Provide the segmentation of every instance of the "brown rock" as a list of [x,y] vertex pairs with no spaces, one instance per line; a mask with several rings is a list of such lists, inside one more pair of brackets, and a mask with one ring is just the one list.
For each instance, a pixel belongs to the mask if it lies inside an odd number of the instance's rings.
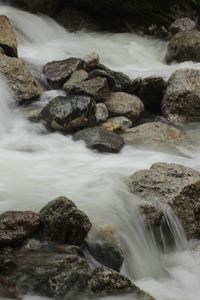
[[7,16],[1,15],[0,16],[0,47],[2,47],[5,52],[5,54],[12,57],[16,57],[18,56],[17,49],[17,45],[16,36],[12,25],[10,21]]

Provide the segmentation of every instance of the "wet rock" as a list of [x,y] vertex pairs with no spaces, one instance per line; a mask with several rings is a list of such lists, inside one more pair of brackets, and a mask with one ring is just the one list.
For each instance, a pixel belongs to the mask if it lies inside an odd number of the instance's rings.
[[142,100],[145,106],[145,108],[151,112],[155,113],[159,113],[161,110],[161,102],[166,88],[166,84],[162,77],[149,77],[142,80],[139,90],[137,93],[138,97]]
[[68,81],[64,84],[63,89],[66,90],[67,90],[78,83],[79,83],[88,79],[88,73],[86,71],[82,70],[77,70],[73,72],[70,77]]
[[167,48],[166,60],[169,64],[170,63],[174,61],[179,62],[187,61],[191,61],[200,62],[200,31],[194,30],[193,31],[183,32],[182,31],[177,33],[170,41]]
[[128,118],[133,122],[137,121],[143,112],[144,110],[144,106],[142,102],[138,97],[122,92],[114,92],[116,93],[111,93],[109,97],[105,103],[109,112],[110,116],[124,116]]
[[96,123],[100,123],[106,121],[108,118],[108,111],[106,105],[103,103],[97,103],[96,108],[95,119],[96,117]]
[[29,70],[26,64],[22,59],[16,58],[12,58],[5,55],[0,55],[0,74],[2,74],[7,79],[9,87],[12,89],[15,95],[16,101],[20,104],[36,100],[40,95],[42,91],[40,85]]
[[66,96],[68,97],[62,96],[58,96],[49,102],[42,110],[40,114],[40,120],[49,127],[54,130],[60,130],[68,133],[76,131],[86,126],[91,125],[95,122],[95,115],[96,107],[94,102],[91,97],[87,96],[73,95]]
[[60,197],[48,203],[40,212],[43,224],[42,233],[42,238],[46,240],[53,241],[57,243],[67,243],[73,245],[81,245],[88,233],[92,226],[90,221],[88,217],[81,211],[80,211],[72,201],[65,197]]
[[35,213],[27,211],[22,212],[18,211],[9,211],[0,215],[0,246],[6,246],[14,244],[18,241],[19,241],[27,237],[28,237],[38,230],[41,224],[41,219],[39,215]]
[[162,103],[162,112],[165,117],[170,121],[177,124],[182,123],[200,121],[200,70],[190,69],[181,69],[174,72],[169,79],[168,84]]
[[70,94],[72,93],[73,94],[86,95],[90,96],[94,98],[95,102],[105,102],[110,92],[109,86],[106,78],[96,77],[97,78],[86,80],[88,81],[81,82],[74,85],[68,89],[67,90]]
[[124,141],[123,138],[114,133],[109,132],[103,129],[96,127],[92,128],[84,129],[76,133],[73,137],[74,141],[80,140],[84,140],[88,148],[94,149],[99,151],[100,152],[104,152],[117,153],[121,150],[124,145]]
[[200,173],[195,170],[188,167],[176,164],[156,163],[150,169],[138,171],[131,176],[129,180],[129,184],[131,192],[140,196],[141,198],[141,209],[145,217],[146,223],[151,226],[153,225],[160,226],[164,217],[165,211],[170,206],[181,221],[188,238],[200,238],[200,228],[199,224],[200,213],[199,215],[200,207]]
[[124,260],[124,258],[122,250],[116,245],[112,243],[100,240],[92,243],[88,243],[87,245],[87,249],[92,256],[100,263],[104,266],[105,266],[118,272],[120,272],[120,270],[123,264]]
[[129,280],[129,279],[122,275],[109,269],[103,268],[98,268],[93,271],[93,272],[88,284],[91,294],[96,295],[103,296],[116,295],[133,293],[136,296],[142,297],[142,299],[147,300],[156,300],[148,294],[141,290]]
[[196,22],[187,17],[182,17],[184,18],[180,18],[174,21],[169,27],[169,32],[174,35],[175,34],[181,31],[183,32],[184,31],[190,31],[195,29],[197,25]]
[[149,122],[151,123],[146,123],[126,130],[124,134],[122,135],[126,143],[130,144],[139,143],[143,142],[149,144],[149,142],[166,144],[167,145],[171,144],[172,145],[179,145],[185,142],[185,136],[180,130],[166,124],[159,122]]
[[141,77],[139,77],[131,81],[126,91],[128,93],[133,94],[137,94],[140,88],[141,84],[143,80]]
[[93,52],[89,54],[83,58],[84,63],[83,67],[88,73],[91,69],[92,70],[100,63],[100,59],[98,54],[99,53]]
[[121,116],[118,117],[110,118],[105,122],[101,125],[101,129],[102,128],[106,130],[120,134],[120,133],[124,133],[124,131],[128,128],[132,127],[132,121],[125,117]]
[[3,48],[4,51],[6,55],[13,57],[18,57],[17,46],[16,36],[12,25],[8,17],[1,15],[0,18],[0,47]]
[[53,89],[58,89],[62,88],[64,83],[68,80],[71,74],[76,70],[81,68],[83,64],[83,63],[82,59],[72,57],[67,59],[58,61],[53,61],[48,63],[44,66],[43,71],[50,85]]
[[91,71],[90,71],[89,75],[89,79],[95,78],[98,77],[107,78],[109,86],[111,90],[114,88],[115,84],[115,82],[112,76],[107,73],[106,71],[99,69],[95,69]]

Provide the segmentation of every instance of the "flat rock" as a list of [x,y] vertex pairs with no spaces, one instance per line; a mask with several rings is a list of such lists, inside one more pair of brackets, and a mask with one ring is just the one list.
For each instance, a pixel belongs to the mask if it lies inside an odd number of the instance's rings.
[[114,133],[109,132],[103,129],[96,127],[92,128],[90,128],[84,129],[76,133],[73,137],[74,141],[80,140],[84,140],[88,148],[94,149],[99,151],[100,152],[104,152],[117,153],[121,150],[124,145],[124,141],[123,138],[118,135]]
[[3,48],[4,51],[7,56],[16,57],[18,57],[17,46],[17,42],[15,32],[13,27],[10,21],[7,16],[1,15],[0,16],[0,47]]

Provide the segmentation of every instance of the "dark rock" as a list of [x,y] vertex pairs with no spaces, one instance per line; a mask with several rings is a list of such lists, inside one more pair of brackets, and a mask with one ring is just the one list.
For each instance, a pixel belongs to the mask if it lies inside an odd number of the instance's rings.
[[169,28],[169,32],[173,34],[173,35],[181,31],[189,31],[194,30],[197,26],[196,22],[187,17],[183,17],[183,18],[178,19],[173,22],[170,26]]
[[137,94],[140,88],[140,86],[142,82],[143,79],[140,77],[137,78],[131,81],[126,91],[128,93],[133,94]]
[[161,112],[161,102],[163,98],[164,92],[166,88],[166,84],[162,77],[149,77],[142,80],[139,90],[137,94],[144,104],[146,109],[154,113],[158,113]]
[[9,211],[0,215],[0,246],[5,246],[15,244],[16,242],[26,238],[33,234],[33,233],[37,231],[41,224],[41,219],[39,215],[35,213],[27,211],[22,212],[18,211]]
[[42,238],[46,240],[53,241],[57,243],[67,243],[73,245],[81,245],[88,233],[92,226],[90,221],[88,217],[83,212],[78,209],[72,201],[65,197],[60,197],[48,203],[40,212],[43,224],[42,231]]
[[200,70],[190,69],[181,69],[174,72],[169,79],[168,84],[162,103],[162,113],[170,122],[178,124],[181,123],[200,121]]
[[12,25],[8,17],[1,15],[0,18],[0,47],[3,48],[4,51],[6,55],[13,57],[18,57],[17,46],[16,36]]
[[114,133],[109,132],[103,129],[96,127],[92,128],[84,129],[76,133],[73,137],[74,141],[80,140],[84,140],[88,148],[95,149],[101,152],[106,152],[117,153],[121,150],[124,145],[124,141],[123,138]]
[[0,295],[1,299],[11,299],[22,300],[22,298],[21,291],[19,291],[14,283],[9,281],[10,280],[5,278],[1,276],[0,277]]
[[100,77],[107,78],[109,86],[111,89],[112,90],[114,88],[115,84],[115,82],[112,76],[107,73],[106,71],[98,69],[96,69],[92,70],[89,74],[89,79],[94,79],[92,78]]
[[166,60],[169,64],[170,63],[174,61],[179,62],[187,61],[191,61],[200,62],[200,31],[194,30],[193,31],[189,31],[187,32],[183,31],[179,32],[176,34],[174,36],[170,41],[167,48]]
[[93,97],[93,99],[97,102],[105,102],[110,92],[109,86],[106,78],[96,77],[97,78],[90,79],[86,81],[82,82],[76,84],[71,87],[67,88],[68,93],[72,94],[87,95]]
[[95,122],[95,115],[96,107],[94,102],[91,97],[87,96],[74,95],[70,95],[66,97],[62,96],[58,96],[49,102],[42,110],[40,114],[40,120],[49,127],[54,130],[60,130],[68,133],[76,131],[86,126],[91,125]]
[[11,4],[19,7],[26,10],[30,11],[30,12],[47,14],[52,15],[54,14],[58,6],[59,2],[58,0],[41,0],[43,1],[37,0],[31,0],[33,1],[25,0],[11,0]]
[[81,68],[83,64],[83,60],[76,58],[72,57],[67,59],[58,61],[53,61],[48,63],[44,66],[43,71],[50,85],[53,89],[58,89],[62,88],[64,83],[68,80],[71,74],[76,70]]

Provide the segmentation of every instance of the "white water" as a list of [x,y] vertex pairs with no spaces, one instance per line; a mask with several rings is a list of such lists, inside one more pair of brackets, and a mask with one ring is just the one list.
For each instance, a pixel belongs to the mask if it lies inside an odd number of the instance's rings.
[[[4,80],[0,79],[1,94],[0,95],[0,212],[11,209],[26,209],[38,211],[49,201],[60,195],[66,195],[88,214],[94,226],[91,238],[99,228],[110,226],[114,228],[115,236],[126,255],[123,272],[132,278],[140,287],[149,292],[159,300],[199,300],[200,290],[200,249],[198,241],[195,245],[186,241],[180,224],[170,211],[167,216],[177,242],[177,250],[173,253],[160,254],[151,235],[147,234],[137,210],[137,198],[127,190],[127,178],[137,170],[150,167],[154,163],[160,161],[181,163],[200,170],[199,146],[192,146],[182,149],[178,152],[163,152],[159,149],[148,149],[144,146],[126,146],[120,154],[101,154],[88,150],[82,142],[73,142],[70,137],[65,137],[57,133],[47,134],[41,125],[28,122],[20,110],[12,107],[12,96]],[[1,5],[0,14],[6,14],[12,21],[16,29],[19,46],[19,55],[28,62],[37,76],[41,77],[41,68],[47,61],[65,58],[72,55],[82,57],[92,51],[96,51],[100,54],[102,62],[117,70],[122,70],[133,78],[143,76],[160,74],[167,78],[177,68],[189,66],[199,68],[200,64],[196,64],[189,62],[177,65],[166,66],[164,62],[166,43],[161,41],[143,38],[132,34],[124,34],[68,33],[49,18],[34,16],[12,8]],[[128,296],[108,298],[129,300],[134,298]],[[41,299],[38,297],[26,297],[26,299]]]

